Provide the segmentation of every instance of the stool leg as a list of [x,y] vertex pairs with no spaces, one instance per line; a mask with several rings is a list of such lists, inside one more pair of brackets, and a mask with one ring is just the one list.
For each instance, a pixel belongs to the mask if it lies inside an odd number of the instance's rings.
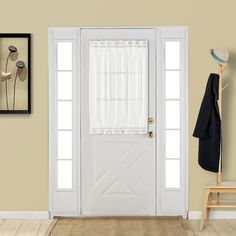
[[203,228],[204,220],[206,216],[207,209],[207,205],[209,198],[210,193],[210,189],[206,189],[205,191],[205,195],[202,209],[202,214],[200,222],[200,232]]
[[[209,219],[210,215],[210,209],[208,206],[207,210],[206,219]],[[210,192],[209,194],[208,201],[210,201],[212,197],[212,193]]]
[[219,203],[220,197],[220,193],[217,193],[217,203]]

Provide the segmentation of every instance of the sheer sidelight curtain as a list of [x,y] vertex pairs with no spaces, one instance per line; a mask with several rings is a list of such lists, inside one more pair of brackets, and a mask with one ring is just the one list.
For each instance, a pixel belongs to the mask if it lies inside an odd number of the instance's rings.
[[89,50],[89,108],[90,130],[90,134],[143,134],[147,133],[148,126],[147,122],[148,116],[148,40],[97,40],[95,41],[90,41]]

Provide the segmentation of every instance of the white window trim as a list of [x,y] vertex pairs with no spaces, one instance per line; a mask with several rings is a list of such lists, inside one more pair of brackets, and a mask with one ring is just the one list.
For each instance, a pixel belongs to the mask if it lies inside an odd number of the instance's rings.
[[182,164],[182,169],[185,170],[181,172],[183,183],[182,189],[163,189],[163,184],[164,176],[161,176],[163,168],[163,158],[158,156],[156,161],[157,177],[156,175],[157,183],[156,191],[157,203],[157,215],[175,215],[175,213],[163,210],[161,207],[162,203],[162,192],[174,192],[184,191],[185,210],[182,215],[186,216],[188,208],[188,28],[184,26],[182,27],[169,26],[167,27],[51,27],[48,29],[49,73],[49,183],[48,187],[49,195],[49,211],[52,216],[56,215],[67,216],[81,216],[81,194],[79,186],[80,180],[79,167],[80,169],[80,142],[73,145],[73,171],[73,189],[62,191],[60,188],[60,192],[65,193],[70,193],[74,194],[73,198],[76,202],[74,211],[54,212],[53,205],[55,190],[55,148],[56,132],[55,127],[56,113],[55,98],[56,96],[55,91],[57,87],[55,87],[55,71],[56,67],[55,52],[55,40],[74,40],[74,46],[75,48],[73,58],[73,132],[73,143],[76,140],[80,140],[80,45],[80,33],[82,28],[97,29],[156,29],[156,72],[158,83],[156,89],[156,96],[158,96],[159,100],[156,111],[157,123],[156,133],[158,142],[156,147],[159,151],[164,145],[163,140],[161,141],[160,137],[163,131],[161,128],[161,124],[163,124],[163,117],[157,115],[162,113],[162,111],[160,102],[164,100],[164,83],[163,64],[161,58],[163,58],[163,44],[162,42],[163,38],[168,38],[172,40],[181,36],[184,46],[181,51],[183,58],[183,76],[181,80],[181,101],[183,100],[185,104],[181,104],[181,124],[183,129],[182,134],[182,149],[184,152],[184,158]]

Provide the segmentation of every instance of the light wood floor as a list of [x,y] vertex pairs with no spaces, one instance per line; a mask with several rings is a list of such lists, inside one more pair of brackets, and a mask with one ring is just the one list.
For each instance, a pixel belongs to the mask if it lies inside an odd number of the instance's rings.
[[205,221],[204,227],[202,231],[200,233],[199,228],[199,220],[186,220],[189,224],[192,230],[196,236],[236,236],[236,220],[209,220]]
[[8,219],[10,220],[0,220],[0,236],[47,236],[49,235],[51,230],[55,224],[57,220],[46,220],[48,219],[42,220],[14,220]]
[[[128,219],[126,226],[126,222],[120,223],[119,227],[123,228],[127,233],[123,234],[117,234],[114,232],[108,236],[118,235],[120,236],[133,235],[128,233],[130,229],[134,226],[136,228],[135,235],[140,236],[148,236],[152,235],[159,236],[201,236],[236,236],[236,220],[210,220],[206,221],[204,227],[203,231],[199,232],[199,220],[183,220],[181,224],[182,224],[185,229],[185,232],[178,228],[178,224],[174,221],[166,219],[159,225],[161,229],[160,229],[147,220],[145,223],[146,227],[150,230],[151,234],[143,233],[141,226],[136,224],[132,226]],[[51,229],[55,222],[54,220],[0,220],[0,236],[48,236]],[[55,227],[50,235],[55,236],[81,235],[77,232],[81,230],[79,224],[73,228],[73,223],[69,220],[65,220],[59,227]],[[84,223],[83,227],[87,227],[87,232],[89,232],[90,225]],[[97,230],[105,225],[100,224]],[[82,235],[84,236],[91,235],[86,233]],[[111,225],[115,222],[110,221]],[[110,227],[107,224],[106,227]],[[97,236],[94,233],[93,236]]]

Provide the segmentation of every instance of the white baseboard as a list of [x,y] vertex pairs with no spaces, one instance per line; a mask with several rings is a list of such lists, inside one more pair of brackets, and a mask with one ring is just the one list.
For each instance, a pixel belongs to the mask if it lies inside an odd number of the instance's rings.
[[[47,211],[0,211],[0,219],[49,219],[49,212]],[[236,219],[236,211],[220,211],[212,210],[210,213],[210,219]],[[188,219],[200,219],[201,217],[201,211],[189,211],[188,214]],[[52,214],[53,216],[58,214]],[[67,215],[69,214],[64,214]]]
[[[212,219],[236,219],[236,211],[222,211],[212,210],[210,213],[210,214],[209,218]],[[188,219],[200,219],[201,217],[201,211],[189,211],[188,214]]]
[[47,211],[0,211],[0,219],[49,219],[49,212]]

